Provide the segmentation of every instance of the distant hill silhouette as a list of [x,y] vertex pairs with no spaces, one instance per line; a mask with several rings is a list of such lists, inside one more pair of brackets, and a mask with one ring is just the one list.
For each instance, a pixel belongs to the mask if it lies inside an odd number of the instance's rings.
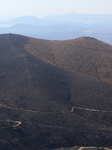
[[25,16],[16,18],[6,21],[1,21],[0,24],[8,24],[12,25],[21,24],[29,24],[36,25],[42,23],[42,20],[34,16]]
[[0,133],[0,149],[9,149],[13,150],[17,147],[17,150],[37,150],[37,146],[39,150],[45,149],[49,150],[61,147],[84,146],[111,147],[112,135],[112,131],[111,127],[112,121],[111,117],[112,111],[111,93],[112,89],[112,79],[111,75],[112,73],[111,69],[112,63],[112,48],[111,46],[96,39],[87,37],[82,37],[72,40],[58,41],[37,39],[13,34],[4,34],[0,36]]

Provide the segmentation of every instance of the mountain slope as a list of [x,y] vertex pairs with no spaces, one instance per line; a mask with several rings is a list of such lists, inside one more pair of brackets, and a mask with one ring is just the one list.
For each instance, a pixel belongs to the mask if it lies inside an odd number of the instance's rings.
[[[106,49],[107,56],[105,56],[102,47],[102,43],[100,43],[95,49],[94,42],[90,49],[88,43],[85,43],[85,47],[81,45],[85,42],[80,42],[80,48],[77,43],[81,39],[74,41],[49,41],[36,39],[35,44],[25,37],[10,34],[8,35],[1,35],[1,41],[0,39],[1,47],[1,57],[0,61],[1,79],[1,102],[5,105],[12,107],[18,107],[24,109],[28,109],[42,111],[58,111],[60,112],[65,111],[69,111],[74,105],[84,107],[106,110],[112,110],[111,99],[111,85],[110,85],[101,81],[102,80],[110,82],[111,80],[111,71],[106,77],[102,74],[108,73],[106,69],[100,74],[105,78],[100,78],[100,76],[97,67],[101,65],[105,67],[105,63],[107,65],[105,57],[107,57],[109,52],[109,58],[111,51],[110,46],[106,45],[108,49]],[[29,46],[28,44],[36,46],[36,50],[32,47],[26,47],[26,45]],[[104,64],[101,64],[102,60],[99,60],[98,52],[100,54],[100,58],[104,60]],[[92,41],[98,42],[98,41],[92,38]],[[88,41],[90,44],[91,39],[88,39]],[[24,50],[24,44],[26,48]],[[108,64],[111,65],[111,63]],[[110,78],[107,78],[109,76]]]
[[[2,35],[2,38],[0,41],[1,45],[1,52],[0,50],[1,56],[0,62],[1,78],[1,98],[4,104],[8,105],[9,106],[15,106],[23,108],[40,110],[44,111],[48,111],[52,110],[53,106],[51,105],[55,105],[56,108],[60,110],[61,104],[59,106],[58,102],[67,100],[68,94],[66,90],[66,84],[65,82],[65,86],[63,82],[64,79],[66,83],[66,76],[65,78],[64,72],[63,70],[44,62],[38,58],[38,59],[33,56],[29,54],[24,50],[23,45],[27,40],[27,38],[19,36],[9,35],[4,35],[4,39]],[[64,105],[68,105],[68,101],[67,103],[63,102],[66,104]],[[64,107],[62,103],[62,108]],[[47,106],[48,108],[50,110],[47,110]],[[4,44],[3,43],[4,40]]]
[[[111,92],[112,94],[111,75],[109,79],[102,74],[104,73],[111,74],[111,69],[109,68],[111,66],[111,46],[91,38],[81,38],[73,40],[63,41],[52,41],[37,39],[11,34],[0,35],[0,134],[0,149],[23,150],[43,150],[41,149],[51,150],[56,148],[78,146],[88,146],[107,147],[111,147],[112,135],[112,107]],[[103,67],[100,78],[98,78],[94,68],[98,66]],[[106,64],[108,67],[105,67]]]
[[74,40],[56,41],[43,40],[35,39],[31,38],[29,43],[26,44],[26,50],[33,55],[40,58],[45,61],[56,66],[63,68],[76,73],[82,75],[104,81],[110,83],[112,83],[112,73],[111,69],[112,59],[111,60],[112,54],[112,47],[109,45],[105,43],[99,41],[93,38],[89,38],[83,37]]

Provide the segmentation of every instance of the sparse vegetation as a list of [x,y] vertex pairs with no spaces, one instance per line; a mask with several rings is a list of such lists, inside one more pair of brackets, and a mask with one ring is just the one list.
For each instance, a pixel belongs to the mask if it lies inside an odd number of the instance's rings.
[[[81,38],[73,40],[63,41],[52,41],[30,38],[21,36],[19,35],[8,34],[4,35],[0,35],[0,133],[0,149],[5,150],[7,149],[16,150],[40,150],[44,149],[49,150],[62,147],[83,146],[111,147],[112,143],[112,110],[111,93],[112,89],[111,68],[111,59],[112,47],[93,38]],[[13,120],[7,123],[6,120]],[[87,109],[77,109],[82,107]],[[74,108],[72,112],[72,108]],[[97,110],[99,111],[92,111]]]

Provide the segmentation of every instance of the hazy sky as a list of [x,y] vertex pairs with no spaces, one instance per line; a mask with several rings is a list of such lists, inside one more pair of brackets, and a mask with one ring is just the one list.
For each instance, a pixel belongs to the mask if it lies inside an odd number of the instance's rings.
[[71,12],[82,13],[100,14],[112,14],[112,0],[0,0],[0,19],[4,17],[7,18],[22,16],[29,15],[34,15],[38,17],[43,16],[41,15],[56,14],[62,14]]

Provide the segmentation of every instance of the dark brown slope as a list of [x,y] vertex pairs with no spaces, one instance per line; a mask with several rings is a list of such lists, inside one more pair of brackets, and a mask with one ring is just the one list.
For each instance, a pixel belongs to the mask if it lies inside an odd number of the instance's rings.
[[[72,51],[66,42],[73,42],[76,40],[62,41],[66,43],[64,44],[57,41],[51,41],[36,39],[32,39],[18,35],[8,34],[5,35],[0,35],[0,149],[3,150],[49,150],[60,147],[83,146],[88,146],[111,147],[112,142],[112,103],[111,101],[112,85],[99,80],[87,77],[91,75],[82,76],[83,74],[80,68],[80,72],[73,70],[73,65],[70,69],[70,63],[74,60],[74,64],[77,60],[70,57],[69,50]],[[76,52],[80,50],[73,50],[74,57],[79,55]],[[73,112],[71,112],[72,106],[76,106]],[[67,52],[62,56],[64,48]],[[90,109],[98,109],[98,111],[94,111]],[[84,108],[89,108],[89,110],[85,110]],[[73,72],[82,74],[78,75]],[[109,112],[102,111],[104,110],[109,111]],[[93,57],[97,60],[96,56]],[[68,60],[68,66],[66,65]]]
[[[65,111],[69,111],[74,105],[77,106],[106,110],[112,110],[111,99],[111,85],[87,77],[83,77],[70,72],[64,70],[55,66],[50,63],[46,62],[46,54],[52,59],[51,55],[49,55],[50,49],[45,45],[46,52],[44,56],[44,50],[40,47],[38,47],[42,49],[41,50],[37,48],[38,51],[43,54],[42,57],[36,57],[27,52],[24,48],[24,45],[29,42],[28,38],[17,35],[8,34],[10,35],[1,35],[0,40],[1,47],[0,50],[0,90],[1,95],[0,96],[0,100],[2,104],[7,106],[14,107],[31,110],[42,111],[44,112],[49,111],[53,112],[56,111],[60,112]],[[68,65],[70,60],[70,56],[68,56]],[[43,46],[47,41],[43,41]],[[61,54],[59,58],[64,57]],[[37,42],[42,40],[37,39]],[[60,45],[60,49],[62,48]],[[75,51],[74,54],[75,57]],[[42,58],[45,57],[45,59]],[[48,52],[49,49],[49,54]]]
[[112,68],[111,70],[112,62],[112,46],[97,40],[93,38],[82,37],[77,39],[64,41],[55,41],[41,40],[37,39],[29,38],[29,42],[27,43],[25,47],[28,52],[35,56],[40,58],[45,61],[62,68],[64,68],[68,70],[76,73],[82,75],[100,80],[110,83],[112,83]]
[[63,70],[49,64],[40,59],[33,56],[24,50],[24,45],[28,39],[24,37],[15,35],[8,34],[10,35],[1,35],[0,40],[0,46],[1,44],[0,51],[0,99],[1,103],[8,106],[28,109],[42,111],[58,111],[66,109],[70,107],[69,105],[70,103],[68,98],[69,94],[69,92],[67,88],[66,79],[66,75],[65,75]]

